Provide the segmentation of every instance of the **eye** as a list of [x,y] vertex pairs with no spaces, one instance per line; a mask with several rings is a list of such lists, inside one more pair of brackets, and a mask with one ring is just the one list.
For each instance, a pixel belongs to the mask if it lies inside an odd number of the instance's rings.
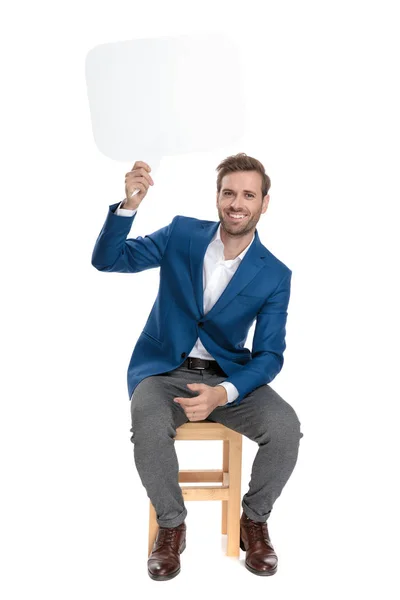
[[[225,195],[231,195],[232,192],[231,191],[227,191],[227,190],[222,193]],[[252,198],[256,197],[253,195],[255,194],[249,193],[248,193],[246,195],[251,197]]]

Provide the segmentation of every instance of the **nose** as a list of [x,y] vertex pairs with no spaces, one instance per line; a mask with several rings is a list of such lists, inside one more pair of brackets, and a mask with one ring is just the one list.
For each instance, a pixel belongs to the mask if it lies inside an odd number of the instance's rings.
[[234,197],[236,198],[231,199],[230,206],[236,209],[244,209],[244,201],[238,196]]
[[234,210],[236,212],[245,212],[245,207],[241,202],[241,201],[236,199],[230,203],[230,209]]

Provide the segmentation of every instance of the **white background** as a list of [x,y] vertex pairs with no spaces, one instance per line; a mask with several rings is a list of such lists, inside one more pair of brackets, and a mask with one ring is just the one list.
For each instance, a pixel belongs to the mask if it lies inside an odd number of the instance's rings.
[[[398,270],[399,139],[398,22],[395,2],[154,2],[114,2],[14,3],[2,19],[1,204],[2,311],[1,526],[2,597],[8,600],[37,596],[43,599],[131,598],[136,594],[202,597],[213,592],[240,597],[264,593],[272,598],[398,598],[398,401]],[[134,275],[100,273],[91,266],[91,254],[110,205],[124,198],[124,175],[141,156],[132,156],[132,163],[116,163],[99,152],[93,140],[84,73],[85,55],[97,44],[133,39],[205,31],[229,32],[239,42],[248,65],[245,81],[247,132],[241,145],[165,160],[132,228],[131,237],[155,231],[179,214],[217,221],[215,205],[216,166],[225,156],[243,151],[262,161],[272,181],[270,206],[258,225],[261,241],[293,271],[284,369],[270,385],[297,410],[303,433],[298,462],[269,519],[269,531],[280,561],[277,576],[263,579],[248,572],[241,561],[224,557],[225,538],[219,534],[220,504],[189,502],[187,548],[181,558],[182,573],[171,582],[155,583],[146,575],[148,499],[134,466],[126,372],[132,350],[157,293],[158,269]],[[181,467],[220,468],[220,443],[182,442],[177,449]],[[246,492],[256,445],[244,438],[242,488]],[[209,89],[211,94],[232,98],[238,91],[234,80],[229,87]]]

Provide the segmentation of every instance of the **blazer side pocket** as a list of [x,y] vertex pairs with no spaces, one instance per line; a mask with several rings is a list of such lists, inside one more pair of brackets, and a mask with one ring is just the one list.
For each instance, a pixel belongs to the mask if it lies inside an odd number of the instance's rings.
[[162,342],[156,338],[152,336],[152,335],[145,331],[142,331],[142,334],[153,342],[160,346],[162,346]]

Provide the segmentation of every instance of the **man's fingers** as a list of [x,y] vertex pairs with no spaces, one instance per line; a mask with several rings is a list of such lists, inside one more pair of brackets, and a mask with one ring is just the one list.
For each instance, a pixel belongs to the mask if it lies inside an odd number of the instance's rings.
[[146,171],[150,172],[151,171],[151,167],[146,163],[143,161],[136,161],[132,169],[132,171],[135,169],[142,167],[146,169]]
[[125,180],[125,185],[136,185],[140,183],[143,185],[146,191],[149,187],[149,182],[146,178],[141,176],[137,176],[137,177],[131,179],[127,178]]
[[196,398],[191,399],[185,398],[175,398],[174,401],[182,405],[182,407],[186,407],[192,409],[198,406],[200,406],[196,400]]
[[145,169],[141,168],[140,169],[136,169],[129,172],[125,174],[125,181],[135,178],[135,179],[140,178],[144,179],[148,181],[150,185],[154,185],[154,182],[151,176]]
[[132,169],[131,168],[131,172],[136,171],[141,171],[143,175],[145,175],[149,178],[149,182],[151,179],[151,183],[153,181],[150,175],[147,174],[151,172],[151,167],[146,163],[142,161],[136,161]]

